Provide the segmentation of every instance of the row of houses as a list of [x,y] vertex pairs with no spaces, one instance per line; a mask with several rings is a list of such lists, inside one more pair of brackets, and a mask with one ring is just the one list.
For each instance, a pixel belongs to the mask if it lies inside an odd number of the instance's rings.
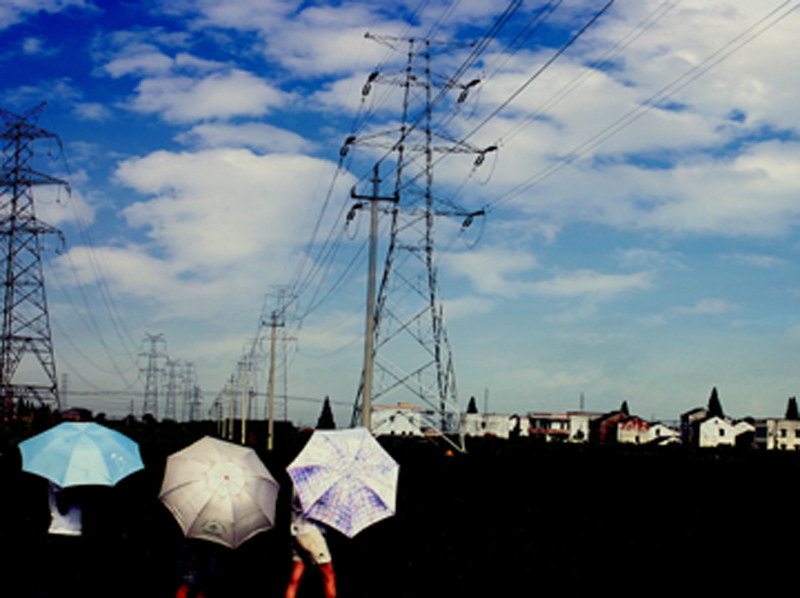
[[[517,437],[536,437],[545,441],[578,442],[612,442],[642,444],[684,444],[701,447],[733,446],[766,449],[800,450],[800,418],[794,417],[791,407],[795,399],[790,399],[787,417],[735,420],[724,415],[714,388],[707,407],[699,407],[681,414],[678,423],[650,422],[629,413],[626,401],[618,410],[602,413],[579,411],[555,412],[533,412],[523,415],[468,413],[461,414],[461,432],[468,437],[491,436],[506,439]],[[427,434],[425,413],[421,407],[404,402],[393,405],[374,405],[372,411],[372,430],[375,435],[422,436]]]

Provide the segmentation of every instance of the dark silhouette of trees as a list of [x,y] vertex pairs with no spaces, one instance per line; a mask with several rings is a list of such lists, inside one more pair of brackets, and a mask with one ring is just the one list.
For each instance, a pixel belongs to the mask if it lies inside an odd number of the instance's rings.
[[785,419],[790,420],[800,420],[800,414],[798,413],[798,409],[796,397],[791,397],[788,399],[785,416]]
[[724,417],[723,411],[716,387],[713,387],[709,400],[708,404],[708,408],[709,416],[714,416],[722,418]]
[[623,413],[628,416],[630,415],[629,408],[627,402],[627,400],[623,400],[619,411]]
[[470,399],[467,410],[466,412],[472,414],[477,414],[478,413],[478,409],[476,403],[475,397],[473,395]]
[[333,413],[330,404],[329,396],[326,396],[323,405],[316,427],[319,430],[331,430],[336,429]]

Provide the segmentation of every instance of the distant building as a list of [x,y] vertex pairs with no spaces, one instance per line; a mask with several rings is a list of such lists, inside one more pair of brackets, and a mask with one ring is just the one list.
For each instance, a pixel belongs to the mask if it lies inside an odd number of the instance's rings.
[[769,450],[800,450],[800,420],[794,420],[774,418],[768,418],[755,420],[755,443],[758,448]]
[[589,426],[590,420],[599,415],[580,412],[553,413],[549,412],[533,412],[528,415],[530,426],[529,434],[534,437],[542,438],[547,441],[562,440],[573,442],[588,442],[590,433]]
[[473,437],[492,436],[507,439],[516,431],[521,436],[527,436],[529,426],[528,417],[512,416],[504,414],[494,414],[464,413],[461,417],[461,423],[463,435]]
[[680,431],[661,423],[655,423],[650,425],[647,442],[655,444],[663,444],[680,443]]
[[93,420],[92,413],[89,409],[78,407],[72,407],[62,412],[61,415],[62,419],[66,421],[81,422],[88,422]]
[[590,420],[590,440],[593,442],[615,442],[618,440],[617,435],[617,430],[620,423],[630,419],[630,415],[622,411],[614,411]]
[[423,419],[422,408],[414,405],[409,402],[401,402],[396,405],[373,405],[371,412],[371,430],[374,435],[423,436]]
[[735,446],[745,444],[743,438],[746,435],[753,435],[755,432],[755,427],[747,422],[743,421],[734,423],[727,418],[713,416],[695,424],[698,430],[697,434],[694,435],[697,440],[698,447]]
[[651,425],[647,422],[636,416],[630,416],[625,419],[617,422],[616,437],[617,442],[624,443],[644,444],[649,441],[649,432]]
[[709,417],[709,410],[703,407],[697,407],[680,415],[681,437],[684,444],[691,445],[697,445],[696,433],[698,424]]
[[535,412],[529,414],[530,430],[530,435],[547,441],[560,440],[568,440],[570,436],[570,419],[568,413],[549,413]]

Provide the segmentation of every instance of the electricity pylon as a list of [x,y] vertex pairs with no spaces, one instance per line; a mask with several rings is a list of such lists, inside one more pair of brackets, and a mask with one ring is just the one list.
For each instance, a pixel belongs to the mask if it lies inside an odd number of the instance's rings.
[[4,407],[9,404],[32,400],[60,409],[56,368],[41,259],[44,234],[57,234],[63,241],[63,235],[59,230],[40,221],[36,216],[32,191],[34,186],[49,185],[63,186],[69,189],[68,183],[33,169],[34,140],[47,139],[61,145],[58,136],[35,125],[43,109],[42,104],[19,115],[0,108],[3,129],[0,135],[3,147],[2,178],[0,182],[0,249],[4,271],[4,293],[2,335],[0,353],[0,383]]
[[167,367],[167,383],[164,414],[164,420],[177,420],[176,408],[179,379],[182,375],[183,366],[180,360],[175,360],[167,359],[166,365]]
[[158,406],[159,390],[164,371],[162,364],[167,358],[166,349],[166,342],[163,337],[163,334],[153,335],[146,333],[146,339],[150,344],[150,350],[146,353],[140,353],[140,357],[146,357],[147,361],[147,366],[144,370],[145,376],[145,386],[142,416],[149,414],[158,419]]
[[199,409],[200,405],[200,390],[195,366],[193,362],[186,362],[184,366],[182,379],[183,385],[182,421],[195,421],[200,415]]
[[[428,426],[446,436],[458,436],[458,448],[464,448],[452,354],[447,335],[439,292],[435,247],[435,221],[438,216],[460,217],[466,222],[476,215],[437,198],[433,188],[435,154],[475,154],[481,162],[488,149],[481,149],[447,135],[434,125],[433,111],[438,104],[447,105],[447,92],[460,88],[462,102],[469,86],[431,72],[431,53],[434,43],[429,40],[371,36],[370,38],[406,55],[405,69],[395,72],[373,72],[361,92],[366,97],[374,85],[387,84],[402,89],[401,115],[398,127],[391,130],[347,138],[341,152],[344,157],[352,147],[368,147],[386,151],[374,167],[370,194],[352,192],[358,210],[369,202],[373,223],[379,200],[389,203],[382,211],[390,216],[391,224],[382,277],[375,298],[368,291],[367,304],[374,302],[374,315],[368,315],[364,366],[350,425],[368,425],[372,401],[402,398],[422,408]],[[371,250],[376,243],[372,226]],[[384,185],[381,176],[387,177],[389,185]]]

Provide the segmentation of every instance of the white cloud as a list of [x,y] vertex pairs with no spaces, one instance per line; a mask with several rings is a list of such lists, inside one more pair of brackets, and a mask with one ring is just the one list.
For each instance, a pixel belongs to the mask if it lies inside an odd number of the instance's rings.
[[525,283],[514,280],[511,278],[539,267],[538,261],[534,256],[524,252],[507,250],[499,247],[487,247],[474,251],[442,255],[442,262],[453,275],[467,276],[478,292],[503,296],[515,296],[525,289]]
[[126,75],[151,76],[165,75],[172,72],[208,72],[225,68],[225,64],[217,61],[203,59],[184,52],[177,53],[174,58],[169,56],[150,44],[134,45],[125,49],[122,55],[108,62],[103,68],[111,77],[118,78]]
[[[143,230],[151,242],[97,248],[116,286],[126,294],[151,302],[160,316],[188,317],[223,313],[246,301],[248,307],[270,283],[279,283],[309,234],[298,215],[313,209],[313,199],[320,177],[328,177],[333,167],[327,162],[299,155],[276,155],[258,156],[247,150],[222,149],[176,154],[162,151],[120,163],[116,176],[119,181],[149,198],[129,206],[122,211],[131,228]],[[84,248],[74,248],[71,253],[77,264],[89,264]],[[83,265],[83,277],[90,278],[94,273]]]
[[537,294],[558,297],[581,297],[604,298],[631,291],[648,289],[652,286],[651,275],[647,272],[643,272],[631,274],[605,274],[587,270],[580,270],[561,274],[549,279],[533,283],[529,287],[530,291]]
[[281,155],[258,156],[246,150],[211,150],[195,153],[181,153],[157,152],[144,158],[121,162],[117,175],[122,182],[142,193],[155,195],[154,199],[133,204],[123,211],[132,226],[148,228],[152,237],[185,264],[209,266],[216,265],[228,266],[236,261],[264,251],[267,246],[293,246],[302,240],[302,232],[296,216],[310,201],[316,186],[316,180],[325,170],[327,163],[303,156]]
[[681,270],[686,269],[679,256],[673,253],[660,251],[647,248],[633,248],[626,250],[618,250],[619,261],[623,265],[631,267],[642,267],[650,269],[663,268],[676,268]]
[[301,4],[298,0],[207,0],[164,0],[162,10],[171,13],[178,13],[199,14],[197,27],[221,27],[245,30],[262,29],[269,29],[280,25],[286,17],[290,16]]
[[493,312],[499,303],[493,299],[471,296],[443,300],[445,319],[451,321],[470,317],[479,314],[484,314]]
[[692,306],[676,306],[668,309],[666,313],[683,316],[710,315],[720,315],[736,309],[736,306],[724,300],[713,298],[700,300]]
[[111,76],[116,78],[132,74],[149,76],[164,75],[170,72],[174,65],[174,60],[157,49],[154,48],[148,51],[140,51],[133,55],[121,57],[115,59],[107,63],[103,68]]
[[247,147],[258,151],[291,154],[313,151],[317,144],[292,132],[263,123],[251,123],[240,125],[210,123],[195,126],[191,130],[176,137],[178,141],[187,144],[195,144],[202,148],[241,147]]
[[56,13],[65,10],[70,7],[85,8],[92,7],[84,0],[12,0],[12,2],[3,2],[0,6],[0,31],[23,20],[30,16],[40,12]]
[[131,103],[132,109],[145,113],[158,113],[167,121],[177,123],[187,123],[210,119],[226,119],[236,116],[258,116],[267,113],[270,109],[286,105],[292,96],[272,86],[265,81],[245,71],[235,70],[225,74],[213,74],[199,80],[188,77],[153,78],[141,81],[137,87],[137,94]]
[[789,265],[789,262],[785,259],[770,255],[750,254],[732,254],[727,256],[722,256],[726,259],[738,263],[765,269],[769,269]]
[[80,102],[74,104],[73,111],[76,116],[81,120],[88,121],[103,122],[108,120],[112,117],[112,112],[108,107],[101,103],[91,102]]
[[24,39],[22,49],[24,54],[31,55],[52,55],[58,51],[47,47],[46,39],[35,37],[29,37]]

